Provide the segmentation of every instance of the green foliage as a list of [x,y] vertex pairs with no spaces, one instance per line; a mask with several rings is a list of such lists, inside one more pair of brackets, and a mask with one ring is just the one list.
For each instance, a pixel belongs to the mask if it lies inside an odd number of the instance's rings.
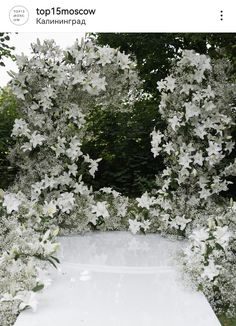
[[9,160],[8,162],[7,156],[9,152],[9,148],[13,145],[13,141],[11,137],[11,132],[15,118],[19,116],[16,110],[16,106],[17,106],[15,98],[8,88],[0,90],[0,188],[6,188],[14,179],[16,173],[16,169],[10,165]]
[[219,316],[219,319],[222,325],[223,326],[236,326],[236,317],[234,318],[228,318],[224,316]]
[[14,51],[14,47],[9,46],[7,43],[10,39],[9,33],[0,32],[0,66],[5,66],[4,61],[3,63],[3,58],[5,58],[9,57],[13,58],[12,51],[13,49]]
[[142,101],[136,105],[132,111],[123,113],[119,112],[114,113],[110,112],[105,112],[98,109],[93,110],[88,119],[88,131],[91,136],[83,146],[83,150],[87,152],[93,157],[101,157],[102,161],[99,164],[99,168],[95,179],[86,181],[90,182],[96,190],[102,187],[112,187],[123,194],[133,196],[138,196],[147,190],[151,190],[155,184],[155,176],[163,167],[161,158],[154,159],[151,151],[150,134],[155,124],[162,128],[163,126],[156,106],[153,102]]

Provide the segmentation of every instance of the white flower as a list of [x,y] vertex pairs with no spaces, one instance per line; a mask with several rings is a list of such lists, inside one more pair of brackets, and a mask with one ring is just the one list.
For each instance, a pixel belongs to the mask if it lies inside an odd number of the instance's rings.
[[204,109],[207,111],[211,111],[216,108],[216,105],[211,101],[207,102],[204,104]]
[[120,216],[125,217],[127,212],[128,198],[124,198],[124,199],[120,201],[115,203],[115,206],[117,211],[117,215]]
[[173,118],[168,119],[169,124],[170,124],[172,129],[175,131],[176,131],[176,127],[179,127],[180,125],[180,120],[176,115],[172,117]]
[[69,173],[69,174],[73,174],[71,175],[75,176],[77,175],[77,171],[78,167],[74,162],[72,165],[68,165]]
[[129,219],[129,230],[134,234],[135,234],[140,231],[140,229],[142,225],[142,223],[137,221],[138,220],[133,220]]
[[65,192],[64,194],[63,192],[57,200],[56,203],[61,210],[63,212],[68,213],[73,209],[75,202],[74,194],[73,193]]
[[207,151],[209,156],[213,155],[217,155],[216,156],[221,152],[222,148],[221,144],[217,143],[218,142],[209,141],[209,147],[205,150]]
[[98,91],[102,91],[100,90],[105,91],[106,89],[106,84],[107,86],[106,78],[104,77],[99,77],[99,73],[94,73],[91,78],[91,83],[92,87],[96,89]]
[[59,244],[57,243],[53,243],[49,241],[45,241],[47,242],[42,244],[43,245],[44,253],[47,256],[49,256],[56,252],[59,247]]
[[107,46],[103,46],[105,47],[98,47],[99,58],[100,58],[98,62],[100,64],[103,66],[105,66],[107,64],[111,63],[114,56],[114,49],[111,48]]
[[12,84],[12,88],[11,86],[14,95],[18,98],[24,101],[25,99],[25,98],[24,94],[28,93],[28,91],[14,84],[13,86]]
[[97,202],[96,205],[92,205],[92,213],[96,214],[96,217],[100,217],[101,216],[105,218],[108,218],[110,215],[107,209],[107,204],[104,200],[103,202]]
[[169,176],[173,173],[172,172],[171,168],[167,167],[167,168],[163,170],[162,174],[163,178],[165,176]]
[[190,236],[190,239],[192,239],[196,245],[202,245],[202,243],[206,241],[209,237],[209,233],[207,229],[204,228],[200,228],[202,229],[194,230]]
[[49,204],[46,200],[45,203],[43,207],[43,214],[47,216],[53,217],[53,215],[57,212],[57,208],[55,203],[54,201],[50,201]]
[[193,76],[193,79],[197,81],[199,83],[201,83],[204,78],[205,78],[204,74],[204,70],[199,70],[195,71],[195,72]]
[[72,118],[79,128],[80,128],[84,125],[85,121],[85,116],[81,111],[81,109],[77,106],[73,104],[74,105],[71,105],[70,109],[66,112],[69,118]]
[[232,205],[232,209],[235,213],[236,211],[236,202],[234,201]]
[[24,66],[28,63],[28,57],[26,56],[22,53],[21,55],[15,55],[17,64],[19,68],[23,67]]
[[25,144],[21,146],[21,148],[23,151],[23,152],[27,151],[31,151],[32,149],[32,144],[28,142],[25,142],[27,143],[23,143]]
[[204,139],[204,136],[207,135],[206,126],[203,124],[197,124],[195,129],[194,130],[195,135],[199,137],[200,139]]
[[90,175],[94,178],[95,177],[95,173],[98,169],[98,162],[99,162],[103,159],[101,158],[100,158],[96,160],[91,159],[89,156],[90,155],[84,155],[84,159],[86,163],[89,163],[89,171]]
[[82,152],[80,146],[81,148],[81,141],[76,137],[74,137],[70,142],[70,148],[66,150],[66,154],[72,161],[73,159],[73,161],[78,159],[78,157],[82,155]]
[[24,310],[25,308],[30,307],[34,310],[32,311],[36,311],[37,305],[38,303],[36,299],[36,293],[32,291],[20,291],[15,297],[15,299],[17,299],[21,301],[19,308],[20,310]]
[[118,51],[117,56],[117,61],[118,63],[122,70],[123,69],[129,69],[130,67],[130,62],[129,55],[124,54]]
[[227,150],[230,154],[234,148],[235,144],[235,142],[226,142],[225,150]]
[[84,81],[86,78],[85,74],[82,71],[78,70],[79,71],[75,71],[73,74],[73,78],[72,85],[75,85],[79,83],[79,84],[84,82]]
[[173,220],[171,222],[171,226],[178,229],[178,228],[183,231],[186,228],[187,224],[191,222],[191,219],[189,219],[185,218],[185,215],[181,216],[177,215],[178,216],[175,216]]
[[56,157],[59,157],[60,155],[65,153],[65,145],[66,141],[65,137],[59,137],[58,136],[57,141],[55,145],[51,147],[55,152],[56,153]]
[[25,136],[29,137],[30,131],[28,127],[28,125],[25,120],[21,119],[15,119],[13,127],[12,134],[14,136]]
[[208,265],[204,267],[204,270],[201,276],[204,278],[208,278],[211,282],[218,274],[219,276],[219,266],[215,265],[215,264],[213,260],[209,260],[209,264]]
[[186,93],[184,94],[188,95],[190,90],[194,89],[194,86],[190,84],[184,84],[183,83],[182,88],[180,92],[181,93]]
[[166,84],[166,89],[171,91],[172,93],[176,87],[176,79],[171,76],[169,76],[165,78]]
[[2,293],[1,295],[0,302],[11,301],[13,301],[15,298],[12,294],[8,293]]
[[228,226],[224,226],[224,227],[217,226],[215,231],[213,233],[216,239],[216,242],[221,245],[224,249],[228,246],[229,241],[231,237],[231,234],[228,229]]
[[157,84],[158,85],[157,88],[160,92],[164,89],[166,88],[166,81],[162,79],[163,80],[158,81]]
[[187,169],[188,168],[190,168],[190,164],[192,161],[192,159],[190,155],[188,154],[190,153],[185,152],[187,153],[182,153],[179,157],[179,164],[183,166],[183,167]]
[[186,116],[186,121],[187,121],[191,118],[199,115],[200,113],[200,109],[194,104],[190,102],[185,103],[184,105],[186,109],[185,118]]
[[224,180],[223,180],[218,176],[214,176],[213,179],[213,181],[211,185],[211,190],[212,188],[213,193],[218,193],[222,191],[227,191],[228,189],[228,185],[232,182]]
[[75,183],[74,186],[74,190],[75,188],[74,192],[77,194],[78,193],[82,195],[89,196],[91,194],[91,190],[85,185],[84,184],[83,182],[78,182],[80,183]]
[[48,188],[53,189],[56,184],[56,179],[55,181],[54,177],[48,177],[47,173],[44,178],[45,179],[42,179],[41,183],[42,183],[44,188]]
[[120,193],[109,187],[102,187],[104,188],[100,188],[100,192],[101,191],[108,194],[111,194],[115,197],[113,198],[118,198],[116,197],[120,196]]
[[58,185],[70,185],[72,181],[72,178],[71,178],[69,173],[65,172],[61,175],[57,177],[59,178],[55,179],[56,180]]
[[167,142],[169,143],[163,144],[163,146],[162,146],[165,152],[170,155],[170,153],[175,151],[174,146],[173,148],[173,143],[171,142]]
[[215,98],[215,94],[211,87],[211,85],[209,85],[208,84],[207,89],[203,89],[204,95],[205,96],[209,99],[213,99]]
[[140,207],[149,209],[151,205],[153,205],[155,199],[154,197],[150,197],[147,192],[147,190],[140,198],[136,198],[137,202],[138,202],[138,206]]
[[152,223],[148,220],[146,220],[142,222],[141,227],[141,229],[142,227],[145,232],[149,229],[149,228],[151,224]]
[[206,199],[212,195],[209,189],[203,188],[199,191],[200,198],[202,199]]
[[7,213],[10,214],[14,211],[18,211],[19,207],[22,203],[22,202],[17,194],[10,193],[6,193],[4,196],[3,205],[7,209]]
[[161,144],[162,140],[162,139],[164,136],[159,130],[157,131],[154,129],[151,134],[152,139],[151,144],[152,147],[151,150],[154,155],[154,157],[158,156],[159,152],[161,151],[161,147],[159,145]]
[[42,181],[40,182],[36,182],[36,183],[31,185],[31,193],[32,199],[34,199],[38,198],[38,197],[41,193],[44,188],[44,182]]
[[202,153],[203,152],[199,151],[193,156],[194,162],[194,164],[197,164],[201,166],[203,165],[204,159],[202,155]]
[[38,145],[42,145],[43,143],[46,139],[45,137],[41,135],[36,131],[34,131],[32,135],[30,137],[30,144],[32,144],[33,148],[37,147]]

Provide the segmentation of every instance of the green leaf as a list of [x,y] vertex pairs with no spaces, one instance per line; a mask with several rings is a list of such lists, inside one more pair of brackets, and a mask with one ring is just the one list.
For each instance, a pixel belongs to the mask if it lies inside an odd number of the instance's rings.
[[44,284],[40,283],[38,283],[32,290],[33,292],[37,292],[43,289],[44,288]]

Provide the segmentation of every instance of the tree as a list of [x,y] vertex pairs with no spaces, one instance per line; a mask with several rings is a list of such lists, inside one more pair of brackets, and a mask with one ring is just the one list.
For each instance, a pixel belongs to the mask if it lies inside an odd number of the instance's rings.
[[11,133],[15,119],[20,116],[17,111],[17,101],[8,87],[6,87],[0,91],[0,188],[6,189],[14,180],[17,171],[15,167],[10,165],[10,163],[7,157],[9,153],[10,148],[15,144],[11,136]]
[[14,56],[12,54],[12,50],[14,50],[14,47],[8,45],[7,43],[10,39],[9,33],[2,33],[4,32],[0,33],[0,66],[5,66],[4,62],[4,58],[9,58],[7,57],[14,58]]
[[146,101],[141,101],[134,105],[131,112],[110,112],[97,110],[95,109],[90,113],[87,127],[91,134],[91,138],[85,140],[82,147],[88,153],[97,157],[103,157],[100,163],[98,172],[93,180],[89,179],[87,181],[97,190],[102,187],[112,187],[123,194],[128,196],[135,197],[139,196],[147,190],[150,191],[155,183],[155,175],[161,172],[164,167],[161,158],[153,159],[151,151],[150,134],[155,124],[161,129],[163,126],[157,108],[153,104]]

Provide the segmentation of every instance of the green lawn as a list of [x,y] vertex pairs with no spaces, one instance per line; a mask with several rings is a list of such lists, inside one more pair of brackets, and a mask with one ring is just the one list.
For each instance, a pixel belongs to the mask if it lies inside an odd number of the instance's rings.
[[220,316],[219,319],[222,325],[223,326],[236,326],[236,318],[230,319],[227,318],[223,316]]

